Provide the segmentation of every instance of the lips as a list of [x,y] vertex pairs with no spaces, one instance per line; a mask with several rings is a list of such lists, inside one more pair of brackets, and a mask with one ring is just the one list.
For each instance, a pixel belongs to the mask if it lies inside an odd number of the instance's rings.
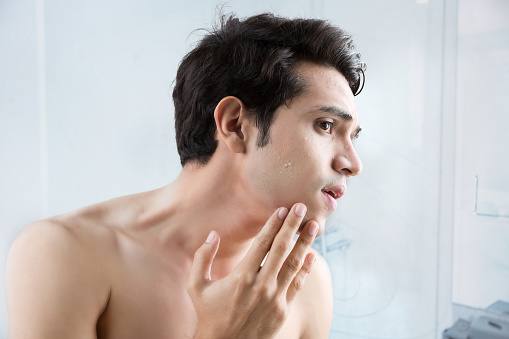
[[335,185],[337,186],[333,186],[322,189],[322,192],[325,196],[328,201],[330,206],[332,210],[335,210],[337,206],[337,202],[336,200],[340,198],[345,194],[346,190],[346,186],[344,185]]

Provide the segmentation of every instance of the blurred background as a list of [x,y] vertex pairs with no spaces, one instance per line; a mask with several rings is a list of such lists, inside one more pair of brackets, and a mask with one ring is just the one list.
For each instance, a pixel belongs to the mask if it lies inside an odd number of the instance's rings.
[[[242,17],[266,11],[289,17],[312,17],[326,19],[352,33],[367,67],[365,88],[356,101],[363,131],[355,146],[365,166],[362,175],[349,181],[349,191],[328,223],[325,233],[314,245],[327,258],[333,275],[335,306],[330,338],[436,338],[460,316],[468,317],[500,300],[509,301],[509,113],[507,101],[509,90],[509,1],[503,0],[356,0],[261,0],[255,1],[229,1],[224,9]],[[196,28],[209,27],[216,17],[218,1],[111,0],[107,1],[0,0],[0,291],[0,338],[7,338],[7,312],[5,296],[5,264],[10,243],[29,222],[117,196],[157,188],[171,182],[181,170],[174,142],[172,84],[180,60],[200,37],[200,32],[192,33]]]

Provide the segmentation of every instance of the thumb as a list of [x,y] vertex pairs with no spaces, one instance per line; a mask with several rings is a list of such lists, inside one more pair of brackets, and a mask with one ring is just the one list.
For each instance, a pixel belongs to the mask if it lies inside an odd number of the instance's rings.
[[196,289],[196,288],[201,289],[206,282],[211,281],[210,273],[212,264],[218,249],[220,240],[219,235],[213,230],[208,236],[204,244],[196,251],[193,262],[189,279],[189,283],[190,287]]

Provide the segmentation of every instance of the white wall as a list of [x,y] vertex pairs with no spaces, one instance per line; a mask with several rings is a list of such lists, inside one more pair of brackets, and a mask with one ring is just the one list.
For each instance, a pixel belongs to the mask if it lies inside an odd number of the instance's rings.
[[[177,176],[180,169],[174,141],[171,85],[179,62],[200,34],[189,35],[194,28],[209,26],[214,17],[216,1],[175,2],[161,1],[99,1],[75,2],[51,0],[4,0],[0,5],[0,208],[0,288],[4,289],[5,258],[12,239],[30,221],[112,197],[163,186]],[[269,10],[283,15],[325,18],[353,33],[359,49],[368,65],[366,87],[357,102],[363,132],[356,145],[364,164],[364,173],[349,182],[349,192],[328,224],[328,231],[317,245],[326,256],[334,276],[335,316],[330,338],[435,338],[450,321],[452,244],[447,242],[452,233],[451,213],[452,198],[443,200],[451,185],[440,180],[454,169],[444,155],[454,151],[454,145],[445,143],[444,129],[454,129],[454,109],[443,89],[455,85],[446,71],[455,67],[455,56],[447,54],[448,32],[455,38],[456,2],[431,1],[422,5],[406,0],[376,1],[290,0],[266,1],[253,2],[231,1],[228,8],[242,16]],[[7,337],[5,297],[3,292],[0,296],[0,337]]]
[[43,211],[41,155],[40,84],[40,64],[38,26],[38,15],[35,1],[4,2],[0,3],[0,291],[0,338],[7,338],[7,312],[5,304],[5,263],[8,249],[12,241],[24,225],[44,215]]

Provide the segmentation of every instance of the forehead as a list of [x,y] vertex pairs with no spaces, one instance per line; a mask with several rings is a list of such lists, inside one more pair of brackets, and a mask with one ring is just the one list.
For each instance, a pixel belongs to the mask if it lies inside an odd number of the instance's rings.
[[334,68],[329,66],[319,65],[309,62],[301,62],[296,66],[295,71],[296,76],[304,83],[304,91],[297,97],[293,101],[299,102],[299,105],[309,106],[309,108],[315,107],[335,107],[350,114],[356,123],[358,118],[353,94],[345,77],[339,71]]

